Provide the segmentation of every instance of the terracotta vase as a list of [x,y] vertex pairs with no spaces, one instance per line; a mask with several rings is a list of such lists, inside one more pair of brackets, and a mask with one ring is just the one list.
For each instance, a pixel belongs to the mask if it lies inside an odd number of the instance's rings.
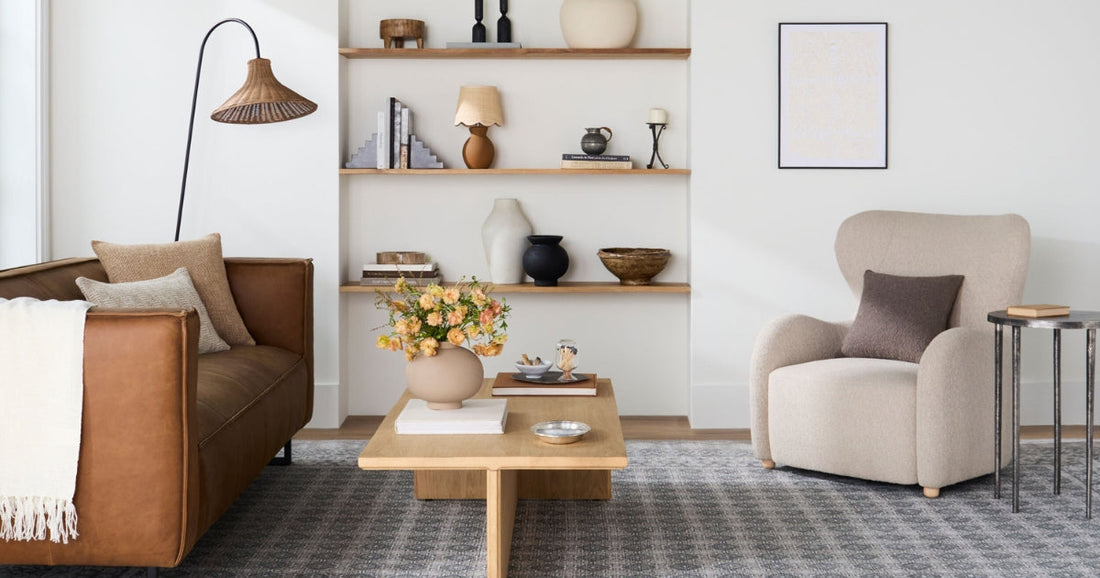
[[482,385],[484,377],[483,365],[477,355],[468,349],[445,342],[440,345],[435,356],[429,357],[422,354],[415,357],[406,367],[406,380],[407,388],[412,396],[426,401],[429,408],[440,410],[458,409],[462,407],[462,401],[475,395]]
[[493,209],[483,223],[481,231],[484,250],[489,268],[490,280],[496,284],[517,284],[524,282],[523,256],[528,244],[526,239],[533,231],[530,223],[525,216],[517,199],[511,198],[494,199]]
[[560,11],[560,23],[563,36],[569,48],[627,48],[632,42],[637,28],[638,14],[635,0],[563,0]]

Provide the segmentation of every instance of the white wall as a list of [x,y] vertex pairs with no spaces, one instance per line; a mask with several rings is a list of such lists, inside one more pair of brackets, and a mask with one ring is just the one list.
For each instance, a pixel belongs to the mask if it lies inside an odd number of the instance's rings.
[[40,171],[40,156],[44,143],[40,142],[41,130],[46,113],[38,91],[40,70],[44,70],[39,60],[40,32],[48,30],[46,26],[40,27],[40,18],[45,16],[42,2],[22,0],[0,0],[0,269],[33,263],[39,260],[40,225],[43,221],[39,216],[38,178]]
[[[662,139],[662,157],[676,168],[687,165],[688,62],[681,60],[370,60],[350,60],[344,65],[347,92],[344,152],[354,152],[376,130],[376,115],[393,95],[412,108],[414,132],[451,168],[464,168],[460,152],[469,132],[452,122],[460,85],[491,84],[500,87],[505,124],[488,132],[496,147],[495,168],[556,168],[563,152],[577,152],[585,127],[608,126],[616,133],[607,152],[631,155],[641,167],[650,159],[651,137],[646,123],[649,107],[667,108],[672,123]],[[374,261],[376,252],[386,250],[425,250],[432,254],[448,280],[474,276],[489,278],[479,230],[497,197],[517,197],[537,234],[562,234],[572,262],[564,281],[614,281],[595,255],[601,246],[669,247],[674,258],[657,280],[686,282],[688,277],[688,176],[343,176],[346,245],[345,276],[357,280],[362,263]],[[511,295],[510,339],[502,356],[484,360],[487,376],[509,370],[523,352],[548,358],[558,338],[574,338],[580,349],[580,369],[613,379],[621,414],[686,415],[689,409],[688,338],[689,298],[685,295],[612,295]],[[385,414],[404,389],[404,356],[375,349],[374,341],[385,318],[375,311],[372,294],[344,295],[345,376],[350,414]],[[420,18],[427,23],[426,46],[440,48],[448,41],[469,41],[473,17],[472,3],[434,0],[401,3],[348,1],[344,45],[381,48],[377,22],[384,18]],[[688,45],[688,0],[642,0],[636,46],[681,47]],[[527,47],[565,47],[558,22],[559,2],[511,2],[514,39]],[[484,3],[489,39],[495,39],[496,3]]]
[[[869,208],[951,213],[1020,213],[1031,223],[1034,247],[1024,301],[1067,303],[1078,309],[1100,309],[1100,233],[1095,225],[1100,206],[1095,173],[1100,125],[1100,69],[1094,64],[1100,41],[1093,29],[1100,7],[1094,0],[1068,0],[1055,6],[1020,0],[935,1],[916,3],[863,0],[760,2],[695,2],[692,9],[692,240],[692,422],[694,426],[748,427],[747,374],[754,338],[764,322],[787,312],[801,312],[829,319],[850,319],[857,305],[837,269],[833,252],[834,233],[844,217]],[[777,22],[889,22],[889,170],[780,170],[776,169]],[[1024,334],[1024,423],[1050,423],[1050,333],[1032,330]],[[1083,423],[1083,332],[1064,333],[1065,423]]]
[[280,81],[320,105],[315,114],[286,123],[253,126],[227,125],[211,121],[208,114],[243,84],[247,61],[256,55],[250,35],[235,22],[220,26],[208,41],[200,88],[185,212],[181,238],[194,238],[213,231],[221,232],[227,256],[301,256],[315,259],[315,336],[318,400],[314,423],[337,425],[338,351],[338,179],[336,172],[338,145],[338,108],[337,3],[284,0],[208,0],[181,2],[136,0],[52,1],[51,49],[53,257],[91,255],[90,240],[99,239],[123,243],[170,242],[173,236],[195,68],[202,37],[219,19],[241,17],[257,31],[262,56],[272,60],[274,73]]

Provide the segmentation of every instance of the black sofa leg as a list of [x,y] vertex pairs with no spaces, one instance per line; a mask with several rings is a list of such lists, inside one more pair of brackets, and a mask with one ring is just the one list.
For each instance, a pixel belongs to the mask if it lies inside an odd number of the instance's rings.
[[147,572],[146,574],[147,578],[157,578],[159,575],[159,567],[147,567]]
[[292,462],[292,455],[291,446],[292,440],[288,440],[283,449],[283,456],[276,456],[271,459],[268,465],[289,466]]

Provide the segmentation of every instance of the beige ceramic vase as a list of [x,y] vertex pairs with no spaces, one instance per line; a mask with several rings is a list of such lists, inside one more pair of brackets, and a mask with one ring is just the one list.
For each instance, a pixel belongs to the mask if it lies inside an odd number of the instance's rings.
[[569,48],[615,49],[629,47],[633,40],[638,22],[638,12],[635,0],[563,0],[560,11],[560,23],[563,36]]
[[457,409],[462,407],[462,401],[475,395],[482,385],[484,377],[483,365],[477,355],[468,349],[445,342],[440,345],[436,356],[417,355],[406,367],[406,376],[407,388],[412,396],[426,401],[429,408],[438,410]]

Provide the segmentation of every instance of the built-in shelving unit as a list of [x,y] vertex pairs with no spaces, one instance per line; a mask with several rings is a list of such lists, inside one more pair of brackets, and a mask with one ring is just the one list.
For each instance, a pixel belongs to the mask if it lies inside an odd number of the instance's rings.
[[396,49],[374,48],[339,48],[339,54],[347,58],[356,59],[542,59],[656,59],[683,60],[690,57],[691,48],[648,48],[600,49],[534,48],[496,49],[450,49],[430,48],[420,49],[408,48]]
[[563,169],[541,168],[485,169],[357,169],[341,168],[338,172],[343,175],[432,175],[436,176],[449,175],[599,175],[645,175],[650,176],[673,175],[690,175],[690,169],[647,169],[643,168],[621,169]]
[[[544,293],[548,294],[607,293],[690,293],[690,286],[686,283],[654,283],[647,285],[624,285],[617,282],[559,282],[558,286],[537,286],[531,283],[515,284],[492,284],[492,293]],[[339,290],[343,293],[375,293],[377,289],[383,289],[387,287],[364,286],[354,283],[344,283]]]

